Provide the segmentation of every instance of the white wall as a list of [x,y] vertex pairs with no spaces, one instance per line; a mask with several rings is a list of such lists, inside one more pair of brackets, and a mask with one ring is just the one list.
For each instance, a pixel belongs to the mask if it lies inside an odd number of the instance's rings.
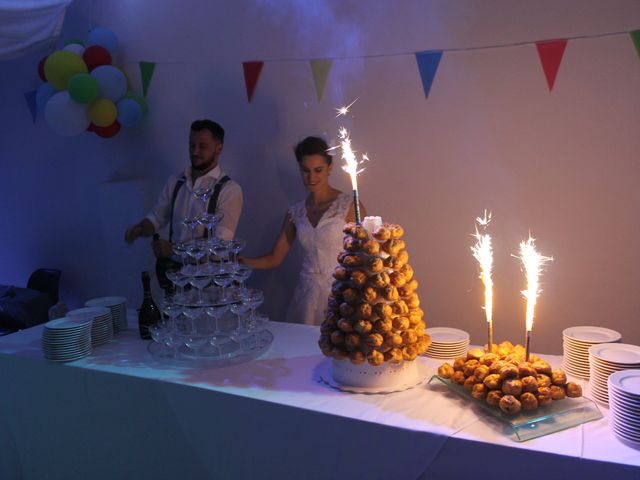
[[[625,341],[640,344],[639,314],[640,256],[635,249],[640,232],[635,214],[640,195],[635,186],[640,168],[635,157],[639,149],[640,61],[628,34],[569,41],[553,92],[549,93],[534,45],[445,53],[428,99],[424,98],[413,52],[431,49],[454,49],[630,31],[640,27],[640,3],[633,0],[509,1],[289,1],[245,0],[230,2],[149,0],[97,2],[78,0],[69,8],[62,38],[83,37],[94,24],[110,28],[120,37],[122,64],[139,89],[138,60],[158,62],[148,96],[149,114],[141,126],[106,140],[87,134],[67,139],[50,132],[41,119],[33,124],[22,94],[40,85],[35,71],[40,55],[0,64],[2,223],[0,238],[1,283],[24,284],[31,270],[43,265],[63,269],[62,297],[73,307],[92,295],[125,294],[135,306],[140,300],[139,272],[153,263],[145,242],[125,247],[122,232],[150,207],[168,174],[187,166],[187,136],[190,120],[209,116],[228,129],[222,166],[244,186],[246,203],[238,234],[249,240],[248,254],[258,254],[270,247],[287,206],[305,195],[290,147],[304,136],[319,133],[335,140],[338,127],[333,108],[359,97],[349,122],[355,146],[367,151],[373,161],[360,177],[361,195],[370,212],[404,225],[412,263],[421,284],[420,292],[430,326],[448,325],[470,330],[473,342],[484,342],[482,290],[470,249],[474,218],[485,208],[493,210],[496,297],[495,337],[522,342],[524,335],[523,275],[514,257],[518,244],[531,230],[541,251],[556,258],[546,271],[534,332],[533,350],[561,352],[561,330],[572,325],[601,325],[621,330]],[[296,251],[278,271],[257,273],[250,282],[268,292],[264,309],[275,319],[282,319],[300,260]],[[307,59],[357,57],[335,61],[323,101],[318,104]],[[267,60],[252,103],[246,101],[241,61]],[[341,189],[350,188],[345,174],[335,168],[333,183]]]

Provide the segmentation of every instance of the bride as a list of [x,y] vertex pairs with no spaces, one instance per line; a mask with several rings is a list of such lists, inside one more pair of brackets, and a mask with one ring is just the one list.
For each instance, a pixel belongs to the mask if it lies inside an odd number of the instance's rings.
[[[241,258],[244,263],[256,269],[270,269],[281,265],[297,236],[302,247],[303,255],[299,280],[287,313],[287,321],[297,323],[320,325],[323,321],[332,282],[332,273],[337,263],[337,255],[342,250],[343,224],[355,221],[355,212],[351,195],[334,188],[329,184],[329,176],[332,169],[332,157],[327,152],[329,147],[323,139],[316,137],[306,137],[294,149],[304,184],[309,193],[306,198],[290,207],[286,213],[282,228],[270,253],[254,258]],[[366,215],[364,206],[360,204],[362,216]]]

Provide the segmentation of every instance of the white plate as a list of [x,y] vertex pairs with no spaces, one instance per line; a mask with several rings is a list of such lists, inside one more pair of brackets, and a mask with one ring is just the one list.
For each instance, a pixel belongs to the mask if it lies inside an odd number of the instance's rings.
[[609,398],[611,406],[611,410],[614,411],[616,415],[624,414],[634,416],[632,417],[640,419],[640,404],[636,403],[631,403],[614,395]]
[[459,329],[444,327],[434,327],[426,329],[426,333],[430,336],[433,342],[440,344],[455,344],[469,341],[469,333]]
[[609,343],[604,344],[594,345],[589,348],[589,354],[597,359],[614,366],[640,365],[640,346],[627,344]]
[[610,375],[609,380],[609,384],[612,389],[635,398],[640,398],[640,370],[625,370],[616,372]]
[[582,342],[595,344],[602,343],[609,343],[619,341],[622,337],[620,333],[614,330],[601,327],[591,326],[577,326],[573,327],[569,327],[563,331],[563,336]]
[[54,320],[49,321],[44,324],[45,329],[52,330],[72,330],[81,329],[86,326],[90,326],[92,322],[91,318],[62,317]]
[[618,410],[614,411],[616,408],[611,406],[611,398],[610,401],[610,409],[612,410],[612,414],[611,418],[615,420],[617,424],[626,426],[630,429],[633,429],[640,432],[640,419],[639,417],[627,412]]
[[612,417],[611,417],[609,422],[613,429],[618,433],[626,437],[635,441],[640,441],[640,432],[639,430],[624,424],[617,421]]
[[109,317],[111,315],[111,311],[108,307],[96,306],[94,307],[88,306],[68,311],[65,316],[91,315],[95,318]]
[[123,307],[126,302],[126,298],[118,296],[107,296],[91,299],[85,302],[85,306],[90,307]]

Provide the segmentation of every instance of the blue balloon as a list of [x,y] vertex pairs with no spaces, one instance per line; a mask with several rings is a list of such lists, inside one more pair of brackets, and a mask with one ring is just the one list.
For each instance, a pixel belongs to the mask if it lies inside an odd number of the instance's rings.
[[118,45],[118,41],[116,35],[110,30],[106,28],[102,27],[95,27],[89,32],[87,42],[87,46],[97,45],[101,46],[107,50],[113,55],[117,50]]
[[141,120],[143,112],[139,103],[130,98],[124,98],[117,103],[118,116],[117,117],[118,122],[123,126],[128,127],[133,127]]
[[127,80],[123,72],[111,65],[103,65],[96,68],[89,74],[96,79],[99,86],[101,98],[106,98],[115,102],[121,99],[125,94],[127,90]]
[[43,111],[44,108],[49,99],[58,91],[54,86],[47,82],[39,86],[36,92],[36,107],[38,112]]

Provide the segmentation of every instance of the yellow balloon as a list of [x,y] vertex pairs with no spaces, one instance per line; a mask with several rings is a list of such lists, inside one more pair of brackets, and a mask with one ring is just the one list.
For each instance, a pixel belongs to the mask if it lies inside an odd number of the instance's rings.
[[78,55],[72,52],[64,50],[60,50],[53,53],[47,57],[44,66],[44,71],[45,77],[49,83],[59,90],[63,90],[67,89],[70,78],[79,73],[88,73],[88,69],[83,59]]
[[111,125],[117,119],[117,107],[110,99],[101,98],[91,104],[89,110],[89,116],[93,124],[97,126],[104,127]]

